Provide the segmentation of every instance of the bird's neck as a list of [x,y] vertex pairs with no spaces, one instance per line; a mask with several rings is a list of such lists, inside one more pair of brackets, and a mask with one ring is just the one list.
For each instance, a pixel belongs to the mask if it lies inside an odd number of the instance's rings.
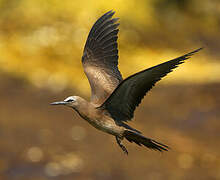
[[78,100],[78,105],[75,107],[74,108],[79,114],[80,116],[87,120],[88,120],[89,117],[90,119],[91,114],[94,114],[94,112],[96,109],[94,105],[82,98],[81,98],[79,99]]

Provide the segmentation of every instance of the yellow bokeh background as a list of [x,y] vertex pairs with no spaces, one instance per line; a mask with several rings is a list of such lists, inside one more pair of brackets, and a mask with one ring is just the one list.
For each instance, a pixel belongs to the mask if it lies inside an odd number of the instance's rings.
[[[59,179],[96,180],[125,179],[151,180],[170,179],[176,180],[195,179],[220,179],[220,124],[219,120],[220,114],[220,50],[220,0],[113,0],[109,1],[99,0],[0,0],[0,149],[0,179],[9,180],[38,180]],[[50,107],[49,102],[61,100],[70,95],[80,95],[89,100],[90,88],[81,64],[82,51],[89,31],[95,21],[108,10],[116,11],[114,17],[120,17],[119,46],[119,68],[124,78],[139,71],[185,54],[203,46],[204,49],[182,64],[153,88],[147,95],[136,111],[134,121],[128,123],[143,132],[146,136],[170,146],[171,150],[167,153],[156,153],[129,143],[124,142],[129,152],[128,158],[123,154],[117,145],[114,138],[91,127],[74,112],[63,107]]]
[[119,48],[119,62],[121,71],[125,77],[133,73],[154,65],[179,56],[200,47],[206,48],[183,66],[186,68],[180,68],[174,75],[167,79],[164,83],[188,83],[219,82],[220,78],[218,56],[217,52],[211,55],[215,48],[216,43],[210,42],[219,40],[220,35],[218,27],[219,3],[214,3],[207,0],[201,1],[163,1],[158,0],[154,1],[150,0],[146,1],[125,0],[101,1],[79,1],[75,0],[55,1],[31,0],[11,1],[1,0],[0,27],[1,25],[0,38],[0,70],[12,73],[22,78],[26,79],[37,87],[47,87],[58,91],[70,87],[80,90],[84,95],[89,92],[88,83],[86,78],[83,73],[81,62],[82,51],[89,31],[95,20],[108,10],[112,9],[116,11],[115,17],[120,17]]

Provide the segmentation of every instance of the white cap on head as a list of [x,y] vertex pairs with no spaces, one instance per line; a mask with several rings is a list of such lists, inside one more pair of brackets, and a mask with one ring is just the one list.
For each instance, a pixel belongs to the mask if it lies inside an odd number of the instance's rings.
[[70,96],[68,97],[64,100],[65,102],[72,101],[76,101],[76,97],[74,96]]

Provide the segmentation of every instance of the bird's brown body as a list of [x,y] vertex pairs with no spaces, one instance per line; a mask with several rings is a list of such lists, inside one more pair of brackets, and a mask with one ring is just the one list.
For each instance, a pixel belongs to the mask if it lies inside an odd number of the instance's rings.
[[109,11],[99,18],[93,26],[88,36],[84,49],[82,60],[84,71],[89,81],[91,89],[91,100],[89,102],[78,96],[70,96],[63,101],[51,103],[54,105],[65,105],[70,107],[77,111],[79,115],[94,127],[102,131],[115,136],[118,144],[125,153],[128,153],[127,149],[120,143],[124,138],[130,142],[134,142],[138,145],[143,145],[151,149],[161,151],[167,151],[169,147],[149,138],[143,136],[140,132],[125,123],[133,118],[136,107],[140,104],[142,99],[145,95],[159,80],[165,76],[180,64],[191,57],[194,53],[198,52],[201,48],[179,57],[137,73],[123,80],[120,72],[118,69],[118,46],[117,42],[118,36],[118,29],[117,18],[112,18],[115,12]]
[[80,105],[74,108],[79,114],[83,119],[84,119],[90,124],[97,129],[102,131],[122,138],[125,128],[122,126],[117,125],[115,121],[111,118],[109,113],[105,110],[101,108],[97,108],[97,106],[95,106],[95,104],[89,102],[82,98],[77,96],[76,98]]

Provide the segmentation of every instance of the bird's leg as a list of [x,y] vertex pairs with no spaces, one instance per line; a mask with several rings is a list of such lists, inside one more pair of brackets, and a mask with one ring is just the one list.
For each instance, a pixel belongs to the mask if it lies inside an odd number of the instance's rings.
[[120,138],[116,136],[116,140],[118,144],[123,151],[124,153],[128,155],[128,151],[127,150],[123,144],[121,142],[122,138],[121,140]]

